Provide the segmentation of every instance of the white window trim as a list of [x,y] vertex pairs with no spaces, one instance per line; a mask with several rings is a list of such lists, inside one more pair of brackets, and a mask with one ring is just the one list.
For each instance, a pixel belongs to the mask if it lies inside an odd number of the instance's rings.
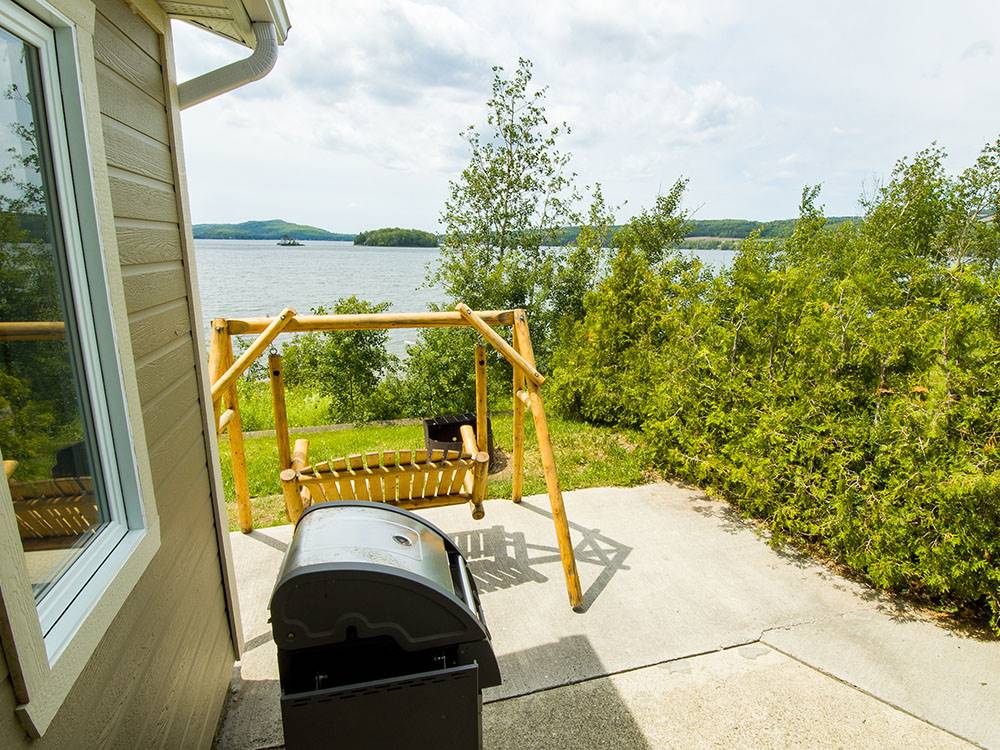
[[141,434],[141,410],[135,385],[134,364],[119,353],[119,338],[129,336],[121,289],[109,285],[97,205],[111,206],[108,182],[93,179],[87,120],[97,106],[95,65],[92,55],[80,55],[75,24],[42,0],[19,0],[31,13],[7,0],[0,0],[0,23],[38,46],[59,212],[74,296],[75,314],[80,321],[93,320],[94,336],[79,337],[88,368],[101,375],[87,379],[92,410],[108,416],[95,422],[111,427],[99,436],[101,471],[118,479],[119,494],[108,501],[119,506],[121,523],[108,523],[66,575],[63,598],[56,589],[35,606],[7,483],[0,480],[0,633],[18,704],[17,712],[30,736],[41,737],[159,546],[159,527],[145,452],[137,457],[131,424]]
[[67,121],[63,114],[59,63],[54,29],[18,8],[0,8],[0,23],[39,50],[45,123],[51,150],[49,156],[55,179],[52,195],[58,228],[53,241],[64,254],[72,310],[67,323],[67,338],[72,337],[72,346],[79,346],[87,402],[80,407],[90,412],[97,451],[95,470],[104,480],[99,483],[111,517],[37,605],[49,660],[54,662],[91,602],[86,601],[87,585],[130,532],[145,528],[127,419],[112,420],[111,405],[124,402],[114,339],[98,331],[112,332],[103,259],[85,251],[77,209],[77,187],[73,183],[73,167],[70,154],[82,146],[86,154],[85,132],[78,132],[78,142],[72,145]]

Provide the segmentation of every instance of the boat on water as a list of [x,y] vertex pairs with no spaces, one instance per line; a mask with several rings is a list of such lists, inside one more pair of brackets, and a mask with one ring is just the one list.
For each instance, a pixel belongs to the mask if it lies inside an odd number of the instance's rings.
[[305,244],[292,238],[286,234],[277,243],[278,246],[302,246]]

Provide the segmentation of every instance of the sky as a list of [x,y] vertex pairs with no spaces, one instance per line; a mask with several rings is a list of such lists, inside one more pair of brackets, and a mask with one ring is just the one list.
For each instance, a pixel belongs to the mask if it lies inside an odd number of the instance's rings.
[[[1000,3],[989,0],[924,1],[702,0],[419,2],[411,0],[285,0],[292,26],[274,70],[264,79],[182,112],[182,128],[194,223],[280,218],[347,233],[388,225],[436,230],[449,185],[468,160],[460,130],[484,123],[494,64],[513,72],[519,56],[534,61],[534,83],[546,87],[549,122],[567,122],[573,131],[560,141],[583,185],[600,182],[620,221],[650,204],[680,176],[690,179],[686,205],[697,218],[748,218],[766,220],[795,216],[803,185],[822,184],[821,202],[830,216],[858,213],[858,198],[884,182],[897,159],[936,142],[949,151],[949,167],[957,171],[971,163],[985,143],[1000,137]],[[247,49],[175,20],[176,61],[181,81],[246,55]]]

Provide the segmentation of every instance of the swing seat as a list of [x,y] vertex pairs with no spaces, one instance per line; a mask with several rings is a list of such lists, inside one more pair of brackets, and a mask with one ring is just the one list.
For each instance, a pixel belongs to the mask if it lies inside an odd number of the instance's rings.
[[489,457],[487,452],[478,450],[473,428],[467,424],[462,427],[463,450],[410,450],[371,452],[336,458],[305,466],[308,449],[307,440],[296,441],[296,458],[292,467],[281,472],[280,478],[289,518],[294,524],[305,508],[315,502],[346,501],[360,500],[382,502],[412,510],[469,503],[474,519],[480,519],[484,516],[483,503],[485,499]]

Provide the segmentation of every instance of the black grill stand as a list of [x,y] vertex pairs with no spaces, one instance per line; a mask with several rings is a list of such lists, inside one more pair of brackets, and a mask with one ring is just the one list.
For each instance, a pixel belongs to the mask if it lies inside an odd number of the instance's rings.
[[443,532],[411,512],[379,503],[337,502],[314,505],[303,512],[286,555],[271,601],[272,632],[277,646],[285,745],[290,750],[301,748],[379,749],[384,748],[478,750],[481,746],[481,689],[500,684],[500,675],[474,582],[458,549]]

